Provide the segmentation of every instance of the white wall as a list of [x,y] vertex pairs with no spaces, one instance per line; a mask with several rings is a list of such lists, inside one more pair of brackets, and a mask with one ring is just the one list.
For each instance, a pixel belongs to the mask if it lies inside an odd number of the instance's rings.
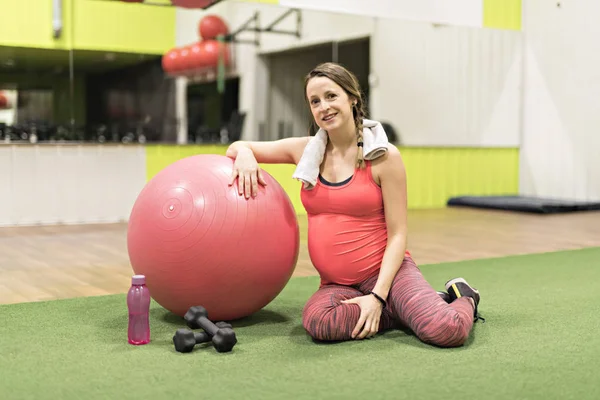
[[521,67],[521,37],[519,32],[450,26],[434,26],[429,23],[379,19],[376,24],[372,40],[371,55],[371,69],[378,82],[371,87],[371,104],[374,118],[391,122],[399,132],[405,145],[458,146],[517,146],[519,142],[519,111]]
[[[335,40],[342,40],[370,35],[373,30],[373,19],[358,16],[304,10],[302,14],[301,39],[293,36],[265,33],[259,34],[260,46],[249,44],[234,44],[233,49],[240,79],[240,110],[247,113],[242,137],[248,140],[257,139],[259,134],[259,120],[264,120],[266,116],[266,88],[269,80],[267,64],[258,55]],[[276,5],[229,1],[218,4],[205,11],[178,9],[176,16],[176,44],[180,46],[187,45],[198,39],[196,26],[204,14],[213,13],[221,16],[228,23],[230,30],[234,31],[251,18],[258,11],[260,27],[265,27],[285,13],[289,8]],[[291,14],[276,25],[276,30],[296,30],[296,14]],[[252,40],[257,36],[252,32],[243,32],[238,38]]]
[[[246,122],[242,138],[249,140],[258,138],[258,123],[266,118],[264,106],[268,101],[266,95],[267,91],[264,85],[268,80],[268,68],[256,54],[267,54],[326,42],[340,41],[368,36],[373,32],[374,19],[352,15],[302,10],[301,37],[268,33],[260,33],[260,46],[241,44],[236,45],[236,62],[241,79],[240,86],[240,108],[247,113]],[[230,3],[229,13],[226,18],[232,29],[239,27],[253,16],[255,12],[259,12],[260,26],[265,27],[285,13],[289,8],[273,5],[249,3],[240,3],[235,1]],[[291,14],[276,25],[276,30],[294,31],[296,27],[296,14]],[[238,37],[248,39],[254,39],[255,34],[247,31]]]
[[561,1],[561,7],[557,7],[557,3],[540,0],[529,0],[524,3],[524,16],[526,44],[526,69],[524,95],[524,120],[521,156],[520,191],[525,194],[548,197],[587,200],[600,200],[600,100],[600,54],[598,50],[600,1],[594,0]]
[[480,27],[482,26],[483,0],[372,0],[368,1],[360,0],[279,0],[279,4],[314,10],[341,12],[356,15],[399,19],[411,21],[422,21]]
[[[266,53],[323,42],[345,40],[358,37],[371,36],[371,71],[376,83],[371,88],[370,108],[372,118],[389,121],[397,128],[405,145],[517,146],[519,142],[519,112],[521,65],[521,38],[519,32],[450,26],[436,27],[429,23],[390,19],[381,19],[316,11],[302,10],[302,39],[285,36],[262,34],[259,52]],[[262,88],[256,86],[255,65],[255,49],[251,46],[238,46],[238,64],[249,79],[243,84],[241,103],[250,113],[253,105],[264,100],[261,96]],[[230,16],[234,25],[241,23],[259,9],[263,24],[281,14],[282,7],[251,4],[231,3]],[[281,29],[293,29],[295,21],[291,16],[281,24]],[[258,121],[250,116],[249,127]]]
[[[241,44],[235,46],[236,62],[241,79],[240,96],[240,107],[247,115],[243,139],[258,139],[259,122],[268,117],[265,105],[268,101],[265,83],[269,81],[268,67],[256,56],[316,44],[371,36],[371,71],[376,83],[371,88],[370,108],[372,118],[387,121],[396,127],[405,145],[459,146],[515,146],[519,144],[521,56],[521,37],[519,32],[450,26],[436,27],[426,22],[413,22],[405,20],[372,18],[353,14],[344,14],[302,9],[301,39],[284,35],[260,33],[260,46]],[[223,16],[233,31],[259,11],[260,25],[264,27],[284,13],[288,8],[275,5],[231,1],[221,8],[214,7],[209,10]],[[188,44],[202,13],[182,9],[177,15],[178,43]],[[276,29],[293,30],[296,26],[296,16],[292,14],[278,24]],[[240,38],[253,39],[255,34],[247,31]]]
[[106,223],[127,221],[131,210],[139,193],[146,183],[146,163],[144,146],[134,145],[26,145],[16,144],[12,145],[0,145],[0,226],[14,226],[56,224]]

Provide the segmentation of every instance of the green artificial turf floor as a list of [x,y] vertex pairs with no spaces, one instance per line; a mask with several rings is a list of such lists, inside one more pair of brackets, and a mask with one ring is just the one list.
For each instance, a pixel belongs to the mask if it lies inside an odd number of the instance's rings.
[[293,278],[278,298],[263,310],[248,318],[233,323],[239,342],[231,353],[218,353],[211,347],[204,346],[188,354],[175,353],[171,339],[176,329],[186,325],[153,302],[151,314],[152,343],[138,347],[127,344],[127,315],[125,294],[0,306],[0,399],[167,399],[186,398],[209,399],[446,399],[600,399],[600,248],[582,250],[422,266],[423,273],[436,289],[441,289],[448,278],[462,276],[479,289],[482,295],[480,310],[487,322],[476,322],[470,340],[462,348],[442,349],[423,344],[410,334],[402,331],[389,331],[371,340],[328,344],[314,343],[305,333],[301,325],[301,309],[318,285],[317,277]]

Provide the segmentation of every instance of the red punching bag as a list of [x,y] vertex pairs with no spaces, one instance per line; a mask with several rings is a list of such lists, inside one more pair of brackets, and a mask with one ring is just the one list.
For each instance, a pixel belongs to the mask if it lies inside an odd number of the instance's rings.
[[192,68],[192,66],[190,62],[190,50],[189,46],[185,46],[178,49],[178,52],[177,71],[186,71]]
[[189,54],[188,58],[191,69],[202,69],[208,66],[204,61],[205,55],[202,44],[199,42],[195,43],[189,47]]
[[162,66],[164,71],[169,74],[175,75],[187,69],[189,65],[189,47],[182,47],[180,48],[174,48],[169,51],[163,56],[162,61]]
[[170,50],[165,54],[163,55],[162,60],[162,67],[165,72],[169,74],[176,72],[178,67],[179,59],[179,50],[176,48]]
[[220,35],[226,36],[229,32],[228,26],[226,24],[223,19],[216,15],[207,15],[201,19],[199,24],[198,31],[200,38],[205,40],[216,39]]
[[200,42],[201,50],[201,56],[204,65],[212,67],[218,67],[219,57],[223,57],[224,64],[225,66],[229,65],[230,59],[229,46],[216,40],[204,40]]

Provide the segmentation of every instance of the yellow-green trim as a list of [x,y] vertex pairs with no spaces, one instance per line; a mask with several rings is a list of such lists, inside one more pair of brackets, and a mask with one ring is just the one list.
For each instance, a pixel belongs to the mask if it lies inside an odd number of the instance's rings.
[[[433,148],[399,147],[407,170],[408,204],[409,209],[440,208],[445,206],[450,197],[465,195],[517,194],[519,187],[519,148]],[[149,180],[165,167],[182,158],[197,154],[225,154],[227,146],[201,146],[149,145],[146,149],[146,163],[147,179]],[[261,167],[275,178],[287,192],[298,214],[306,214],[300,199],[300,183],[291,178],[295,167],[291,165],[270,165],[261,165]]]
[[44,1],[36,0],[2,0],[0,4],[0,14],[2,18],[0,25],[0,42],[2,46],[25,47],[52,49],[69,49],[71,45],[71,35],[68,28],[72,20],[70,4],[72,0],[64,0],[62,12],[63,24],[63,31],[59,39],[53,38],[53,1],[49,0]]
[[[178,160],[192,155],[201,154],[214,154],[225,155],[227,147],[217,145],[213,146],[201,145],[180,146],[170,145],[148,145],[146,148],[146,165],[147,179],[149,180],[165,167]],[[261,168],[268,173],[281,184],[284,189],[289,196],[297,212],[303,214],[305,211],[302,205],[299,192],[301,183],[291,178],[294,171],[294,165],[283,165],[261,164]]]
[[[71,50],[111,51],[143,54],[162,55],[175,46],[176,26],[176,7],[157,6],[119,1],[83,0],[62,0],[62,32],[58,39],[53,38],[53,0],[2,0],[1,5],[0,46]],[[170,0],[154,0],[154,3],[170,4]]]
[[[120,1],[70,0],[74,2],[74,32],[73,37],[75,49],[122,52],[146,54],[162,55],[175,46],[176,40],[176,7],[155,6],[138,3],[129,3]],[[164,0],[154,0],[155,3],[171,3]]]
[[146,153],[146,172],[147,180],[149,180],[167,166],[179,160],[189,156],[200,154],[214,154],[225,155],[227,147],[218,145],[213,146],[205,145],[145,145]]
[[521,30],[522,22],[522,0],[483,0],[483,27],[486,28],[504,29],[515,30]]
[[411,209],[438,208],[445,206],[450,197],[465,195],[480,195],[517,194],[519,189],[519,148],[430,148],[400,147],[401,152],[407,172],[408,207]]

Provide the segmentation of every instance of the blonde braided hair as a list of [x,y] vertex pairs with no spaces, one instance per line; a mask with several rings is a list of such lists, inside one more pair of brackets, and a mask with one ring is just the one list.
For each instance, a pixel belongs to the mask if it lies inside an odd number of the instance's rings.
[[365,117],[365,113],[362,104],[358,103],[353,106],[353,110],[354,120],[356,127],[357,143],[358,147],[357,162],[356,166],[359,168],[363,168],[365,165],[364,158],[364,154],[363,127],[363,120]]
[[[356,167],[360,168],[364,168],[365,164],[363,148],[363,120],[366,116],[365,106],[359,82],[355,75],[340,64],[330,62],[326,62],[318,65],[305,76],[305,96],[306,94],[306,88],[311,78],[318,77],[325,77],[330,79],[341,87],[353,101],[352,106],[353,117],[356,128],[356,133],[358,150]],[[311,120],[309,136],[316,127],[315,122]]]

